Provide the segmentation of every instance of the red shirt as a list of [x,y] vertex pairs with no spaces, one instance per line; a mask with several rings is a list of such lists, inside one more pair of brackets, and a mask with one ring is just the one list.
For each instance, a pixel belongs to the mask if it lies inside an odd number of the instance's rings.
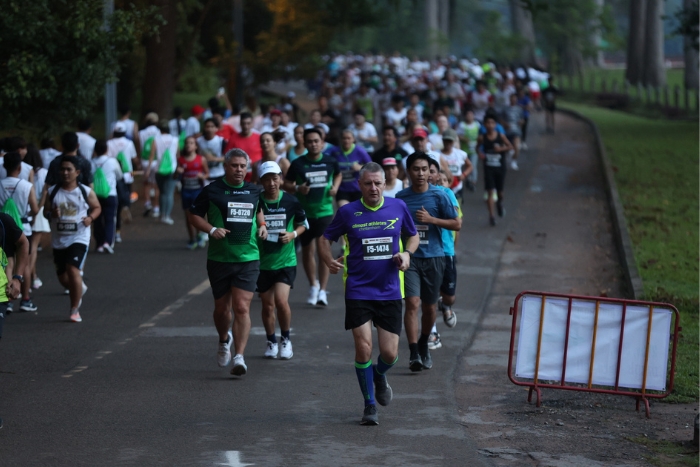
[[184,172],[182,175],[182,181],[183,189],[190,190],[197,190],[203,187],[203,180],[199,179],[198,175],[204,172],[203,167],[205,163],[204,158],[200,155],[196,155],[194,159],[190,161],[183,157],[178,157],[178,166],[183,168]]
[[227,152],[232,149],[237,148],[241,149],[247,153],[250,159],[248,167],[248,172],[245,179],[249,182],[252,178],[252,168],[255,163],[262,159],[262,149],[260,143],[260,133],[254,130],[246,137],[242,136],[231,127],[227,125],[222,125],[222,129],[226,127],[231,129],[230,130],[228,141],[225,151]]

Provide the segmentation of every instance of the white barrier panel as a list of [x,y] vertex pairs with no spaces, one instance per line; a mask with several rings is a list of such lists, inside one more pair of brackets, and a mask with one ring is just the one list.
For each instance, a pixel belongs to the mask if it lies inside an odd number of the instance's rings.
[[[566,366],[565,382],[588,384],[591,359],[596,302],[591,300],[573,299]],[[623,305],[600,300],[592,379],[593,385],[615,386]],[[619,382],[620,387],[642,389],[643,383],[649,313],[649,307],[627,305],[626,312]],[[568,307],[568,299],[546,297],[543,324],[538,379],[560,381],[562,374]],[[528,295],[523,298],[522,303],[515,373],[517,377],[534,379],[537,353],[542,297]],[[667,379],[668,353],[673,310],[665,308],[653,308],[652,323],[646,385],[645,389],[665,391]]]

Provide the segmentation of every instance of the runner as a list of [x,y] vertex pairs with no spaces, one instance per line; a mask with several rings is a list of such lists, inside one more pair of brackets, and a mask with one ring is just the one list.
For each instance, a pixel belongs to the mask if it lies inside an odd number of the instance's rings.
[[174,221],[171,216],[174,200],[175,180],[173,176],[177,166],[177,158],[179,154],[179,139],[169,134],[168,121],[161,121],[159,127],[161,134],[154,137],[151,152],[149,159],[148,168],[145,173],[145,178],[149,178],[152,173],[155,173],[155,178],[160,194],[160,221],[165,224],[169,225],[173,225]]
[[556,98],[559,93],[559,88],[554,85],[554,76],[548,76],[548,85],[542,92],[543,106],[545,110],[546,122],[546,129],[548,133],[554,133],[555,125]]
[[[360,172],[361,199],[340,208],[319,242],[319,249],[322,260],[334,275],[343,269],[345,276],[345,330],[352,330],[355,347],[355,370],[365,404],[361,425],[379,425],[376,403],[387,406],[394,396],[385,374],[398,362],[398,344],[401,330],[402,300],[400,272],[408,269],[418,244],[418,236],[411,215],[403,201],[383,197],[384,177],[381,166],[370,161]],[[347,239],[344,258],[334,259],[331,250],[331,242],[337,242],[342,235]],[[372,364],[372,323],[377,330],[379,353],[376,364]],[[402,237],[406,240],[402,252],[401,243]]]
[[[441,170],[444,170],[448,175],[448,177],[452,177],[453,175],[446,161],[442,159],[439,152],[428,150],[428,132],[422,127],[418,127],[413,130],[410,142],[414,152],[420,152],[437,161],[440,165]],[[405,172],[408,172],[407,162],[409,158],[405,158],[402,160]]]
[[301,125],[297,125],[293,131],[294,139],[296,143],[293,147],[290,148],[287,154],[287,158],[291,164],[295,159],[304,156],[308,153],[304,145],[304,129]]
[[[280,190],[283,180],[281,167],[275,161],[266,161],[259,165],[258,174],[264,191],[261,196],[261,208],[266,220],[267,239],[258,241],[260,252],[260,274],[257,280],[257,290],[262,301],[262,318],[267,337],[266,349],[264,354],[265,358],[277,358],[278,354],[281,359],[290,359],[294,355],[290,338],[291,320],[291,310],[288,302],[290,290],[295,282],[297,263],[294,240],[306,230],[306,216],[300,202],[293,196]],[[275,333],[275,307],[281,331],[281,341],[278,345]]]
[[[186,214],[202,190],[205,181],[209,176],[209,171],[206,162],[202,156],[197,153],[197,144],[194,136],[190,136],[185,139],[185,144],[178,161],[176,172],[180,179],[182,186],[181,197],[182,207]],[[201,249],[205,247],[208,239],[206,233],[198,232],[198,238],[194,236],[197,232],[191,222],[190,217],[186,215],[186,227],[189,240],[187,246],[188,250],[195,250],[198,245]]]
[[[428,347],[428,341],[435,319],[440,285],[443,279],[445,267],[443,242],[441,233],[442,229],[457,230],[461,229],[461,222],[451,200],[445,192],[429,183],[431,157],[423,152],[416,152],[408,157],[407,166],[411,186],[399,192],[396,197],[404,201],[416,225],[420,238],[420,244],[404,277],[404,290],[406,302],[406,309],[404,321],[410,352],[409,367],[413,372],[432,368],[432,360]],[[421,325],[419,329],[418,316],[419,306],[422,310]]]
[[87,119],[84,119],[78,122],[78,130],[76,134],[78,135],[79,147],[78,149],[81,156],[87,160],[91,160],[93,155],[96,139],[90,135],[92,130],[91,121]]
[[[29,242],[23,233],[23,229],[17,225],[12,217],[4,213],[0,213],[0,267],[0,302],[0,339],[2,338],[2,334],[5,315],[12,313],[9,306],[10,301],[20,297],[22,285],[26,279],[23,275],[13,273],[16,271],[27,270]],[[10,258],[14,258],[14,271],[12,266],[9,261]],[[9,281],[8,276],[12,278]]]
[[259,167],[266,162],[276,162],[282,171],[283,178],[289,168],[290,164],[289,160],[282,156],[277,154],[276,149],[276,144],[272,133],[268,132],[265,132],[260,135],[260,143],[263,151],[263,155],[261,160],[254,164],[254,171],[253,182],[259,184]]
[[518,99],[516,94],[511,94],[510,99],[509,106],[505,108],[503,115],[507,139],[512,142],[513,147],[511,164],[511,168],[516,171],[519,169],[517,161],[519,154],[520,145],[521,127],[524,120],[522,107],[518,105]]
[[107,142],[108,148],[108,156],[114,158],[119,162],[123,175],[122,179],[117,182],[117,199],[118,203],[117,210],[115,240],[116,243],[121,243],[122,239],[121,234],[121,227],[122,221],[131,222],[131,214],[130,210],[131,200],[131,189],[134,181],[133,170],[133,165],[137,160],[137,153],[134,143],[126,137],[126,125],[122,122],[117,122],[114,126],[114,137]]
[[353,133],[350,129],[342,131],[341,146],[334,154],[339,169],[342,175],[342,181],[338,189],[336,200],[339,207],[354,201],[360,200],[361,194],[358,183],[359,173],[363,165],[371,161],[370,157],[362,147],[355,144],[355,138]]
[[[3,165],[8,176],[0,181],[0,203],[3,212],[13,217],[16,224],[21,227],[31,246],[32,230],[31,226],[32,218],[39,211],[33,183],[19,178],[21,169],[22,157],[18,152],[10,152],[4,155]],[[22,298],[20,305],[20,311],[37,311],[37,307],[30,298],[32,272],[28,260],[22,269],[14,269],[25,278],[21,286]]]
[[483,142],[479,149],[479,158],[484,161],[485,198],[489,214],[489,221],[491,226],[495,226],[494,204],[496,204],[499,217],[505,216],[505,210],[503,206],[503,193],[506,170],[506,156],[507,152],[513,149],[511,144],[505,135],[497,131],[496,126],[496,118],[492,115],[487,115],[484,122],[487,133],[483,137]]
[[475,191],[476,184],[478,180],[478,163],[479,159],[477,149],[476,150],[481,126],[479,122],[475,120],[473,109],[467,109],[465,116],[465,121],[460,123],[458,129],[459,138],[462,143],[462,150],[467,153],[472,166],[472,171],[468,179],[467,187],[471,192]]
[[476,90],[471,93],[471,102],[473,107],[475,119],[481,123],[485,117],[486,113],[492,100],[492,95],[486,88],[486,82],[479,80],[476,85]]
[[350,130],[355,138],[356,142],[369,154],[373,153],[375,149],[374,145],[378,144],[378,135],[376,129],[372,123],[366,121],[364,110],[359,109],[354,112],[354,122],[348,126],[348,130]]
[[242,112],[240,118],[241,131],[237,132],[232,129],[226,148],[226,152],[234,148],[238,148],[244,151],[249,157],[250,164],[246,177],[246,181],[252,180],[252,165],[262,158],[262,149],[260,145],[260,135],[257,131],[253,130],[253,115],[247,112]]
[[525,151],[529,150],[526,142],[527,138],[527,131],[529,119],[530,112],[532,109],[532,102],[527,92],[527,88],[523,85],[518,92],[518,103],[523,109],[523,121],[521,129],[521,150]]
[[62,156],[60,160],[61,181],[56,185],[48,188],[48,194],[44,207],[44,216],[52,222],[52,242],[54,261],[59,281],[69,291],[70,301],[70,321],[75,322],[81,322],[80,308],[83,294],[88,290],[81,278],[81,269],[86,257],[90,241],[90,228],[96,216],[100,215],[101,209],[100,204],[93,190],[88,186],[78,183],[80,172],[79,158],[68,156]]
[[[443,144],[443,148],[441,152],[441,160],[445,161],[448,165],[453,177],[449,186],[457,197],[461,200],[462,196],[463,181],[471,174],[472,166],[466,153],[460,149],[455,147],[458,140],[456,132],[452,129],[448,129],[442,134]],[[439,179],[435,179],[434,184],[439,185]],[[439,173],[439,166],[436,171]]]
[[204,121],[204,128],[203,135],[197,138],[196,142],[202,156],[206,159],[207,163],[210,183],[220,179],[224,176],[223,160],[224,150],[228,143],[225,139],[217,134],[219,125],[212,117]]
[[398,177],[399,170],[397,160],[392,157],[387,157],[381,163],[385,176],[385,184],[383,194],[384,197],[394,198],[398,192],[404,189],[404,182],[400,179]]
[[[372,154],[372,158],[373,162],[383,165],[384,158],[392,158],[399,162],[400,162],[409,155],[404,149],[399,146],[399,134],[395,127],[391,126],[385,126],[383,129],[383,146]],[[400,178],[404,179],[403,166],[402,164],[400,174],[401,174]]]
[[160,132],[157,126],[158,122],[158,114],[151,112],[145,116],[144,123],[145,128],[139,131],[139,135],[140,147],[138,146],[141,158],[141,167],[144,173],[149,173],[149,176],[144,178],[143,182],[144,204],[144,218],[152,213],[152,217],[160,217],[159,194],[156,184],[155,175],[156,171],[149,171],[149,164],[154,138],[160,134]]
[[201,128],[200,121],[205,110],[202,106],[198,105],[194,105],[191,109],[191,115],[186,121],[185,130],[186,136],[193,136],[197,139],[201,134]]
[[34,217],[34,222],[32,229],[29,260],[31,273],[31,287],[36,290],[40,288],[43,284],[36,271],[36,261],[43,237],[45,233],[50,233],[50,224],[43,215],[43,208],[46,194],[44,188],[47,172],[48,173],[47,169],[42,167],[42,159],[39,151],[28,149],[25,161],[33,166],[34,170],[34,185],[35,195],[37,196],[39,212]]
[[118,202],[117,197],[117,182],[123,178],[123,174],[116,158],[109,157],[107,143],[103,140],[96,140],[92,162],[92,171],[95,182],[94,191],[102,208],[99,216],[94,216],[94,233],[96,246],[96,252],[113,254],[114,239],[116,228],[116,219]]
[[289,192],[295,192],[305,211],[310,228],[300,236],[304,269],[310,284],[310,289],[307,301],[310,305],[320,305],[327,306],[328,302],[326,289],[330,272],[324,262],[319,261],[317,278],[317,266],[315,257],[316,239],[321,236],[333,218],[333,197],[337,194],[342,178],[337,161],[333,158],[320,153],[323,143],[323,132],[317,128],[312,128],[304,130],[304,144],[308,151],[308,155],[296,159],[291,165],[286,175],[283,188]]
[[250,306],[259,273],[260,261],[257,238],[265,239],[267,235],[264,216],[259,207],[261,188],[245,181],[249,159],[247,154],[238,148],[226,153],[224,163],[225,177],[206,186],[189,209],[190,221],[197,230],[208,233],[210,237],[208,250],[207,270],[215,302],[214,321],[219,336],[218,365],[225,368],[231,361],[231,346],[233,342],[235,353],[231,375],[244,376],[248,370],[243,356],[250,331]]
[[116,125],[119,123],[123,124],[124,136],[131,141],[137,146],[139,145],[139,132],[138,125],[135,121],[131,119],[131,109],[127,106],[122,106],[119,108],[120,118],[111,124],[110,132],[114,133]]
[[[18,178],[28,181],[32,183],[34,182],[33,176],[34,176],[33,166],[31,164],[24,162],[28,149],[28,146],[24,138],[17,136],[6,138],[6,153],[15,152],[20,154],[22,160],[20,173]],[[7,177],[7,173],[3,167],[2,169],[2,159],[0,156],[0,179]]]

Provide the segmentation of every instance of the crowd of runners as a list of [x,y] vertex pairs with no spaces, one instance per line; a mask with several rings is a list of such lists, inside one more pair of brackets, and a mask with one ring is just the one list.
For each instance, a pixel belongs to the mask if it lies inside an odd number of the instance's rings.
[[[398,360],[399,337],[403,326],[407,337],[409,369],[416,372],[432,368],[431,351],[443,346],[435,322],[440,315],[445,326],[456,327],[457,271],[455,250],[462,226],[462,200],[482,187],[487,214],[470,213],[466,227],[505,216],[504,180],[508,170],[517,171],[521,152],[526,151],[529,113],[542,107],[548,112],[548,130],[554,130],[553,114],[557,90],[546,72],[523,67],[506,67],[454,58],[430,62],[398,56],[340,55],[328,58],[324,70],[308,85],[318,107],[303,113],[292,91],[277,104],[260,106],[251,98],[242,109],[232,105],[221,90],[205,107],[194,105],[186,118],[178,107],[169,119],[148,111],[138,124],[124,107],[107,140],[92,138],[90,121],[80,121],[76,131],[62,134],[58,151],[50,138],[37,146],[15,136],[1,140],[0,219],[4,273],[0,278],[0,337],[4,313],[38,310],[30,295],[43,285],[35,266],[43,235],[50,235],[56,273],[70,300],[69,320],[80,323],[82,297],[88,288],[81,277],[90,244],[98,254],[113,254],[128,237],[123,226],[139,214],[172,226],[176,195],[185,213],[186,249],[207,248],[207,269],[214,298],[214,322],[219,335],[218,364],[240,377],[248,371],[244,356],[251,325],[250,307],[255,292],[260,296],[267,340],[264,357],[292,359],[290,291],[296,279],[298,253],[309,285],[307,304],[327,307],[329,275],[344,271],[346,326],[355,340],[355,368],[365,403],[362,424],[378,424],[376,404],[387,405],[393,396],[385,374]],[[377,328],[379,356],[373,365],[371,323]],[[131,185],[141,176],[140,192]]]

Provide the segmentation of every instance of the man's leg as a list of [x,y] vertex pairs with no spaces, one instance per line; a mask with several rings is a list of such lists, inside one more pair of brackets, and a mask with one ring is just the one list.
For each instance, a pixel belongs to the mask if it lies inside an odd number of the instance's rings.
[[355,368],[356,374],[361,391],[363,395],[366,416],[369,408],[374,407],[374,411],[370,420],[366,420],[363,415],[363,424],[377,424],[376,413],[376,401],[374,395],[374,380],[373,382],[374,370],[371,360],[372,348],[371,320],[367,322],[358,327],[352,329],[355,346]]
[[[290,285],[278,281],[273,287],[274,293],[274,301],[277,312],[277,317],[279,321],[279,325],[283,338],[287,334],[288,339],[288,334],[291,327],[291,308],[288,301],[290,292]],[[273,318],[273,332],[274,330],[274,316]]]
[[80,269],[70,264],[66,266],[65,279],[65,285],[69,292],[71,306],[71,310],[78,310],[79,308],[82,297],[82,278],[80,275]]
[[275,318],[275,291],[274,287],[272,287],[265,292],[259,294],[262,302],[262,321],[269,341],[275,343],[276,343],[275,330],[276,319]]
[[245,290],[234,287],[231,288],[231,299],[233,310],[233,323],[234,347],[236,355],[243,355],[245,350],[251,327],[250,312],[250,306],[253,296],[253,292],[249,292]]
[[229,292],[223,296],[215,300],[215,306],[213,316],[215,326],[219,335],[219,339],[221,343],[227,342],[229,337],[233,321],[231,306],[231,293]]

